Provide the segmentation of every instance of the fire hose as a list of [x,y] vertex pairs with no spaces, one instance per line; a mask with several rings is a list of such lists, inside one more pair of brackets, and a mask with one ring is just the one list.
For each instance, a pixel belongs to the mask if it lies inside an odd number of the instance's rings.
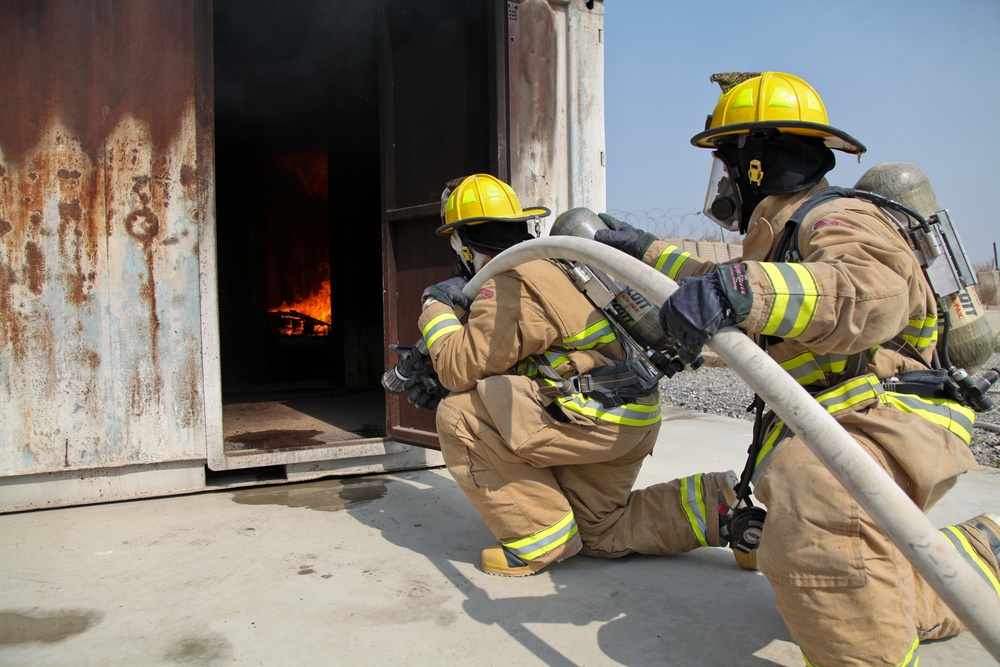
[[[789,375],[747,336],[734,327],[724,327],[708,343],[708,347],[733,369],[785,422],[841,483],[994,658],[1000,661],[1000,599],[992,589],[957,552],[926,516],[862,447]],[[531,260],[556,258],[582,262],[607,273],[631,287],[655,303],[662,303],[678,288],[674,281],[633,257],[593,240],[569,236],[535,238],[522,242],[500,253],[484,266],[464,288],[464,293],[473,299],[486,280]]]

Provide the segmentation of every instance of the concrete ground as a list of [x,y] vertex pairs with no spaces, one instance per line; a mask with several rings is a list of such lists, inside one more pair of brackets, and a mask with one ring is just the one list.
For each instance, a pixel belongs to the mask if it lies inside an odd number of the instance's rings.
[[[630,557],[615,562],[577,557],[526,579],[487,576],[477,568],[479,550],[493,539],[444,469],[430,469],[393,474],[213,492],[186,496],[0,515],[0,666],[275,665],[610,665],[733,666],[802,665],[801,658],[776,610],[770,586],[760,574],[738,569],[728,549],[704,549],[677,557]],[[669,411],[656,451],[642,470],[639,487],[695,472],[741,468],[750,437],[750,423],[683,411]],[[937,526],[1000,509],[1000,469],[969,472],[930,515]],[[921,667],[996,664],[970,633],[921,647]]]

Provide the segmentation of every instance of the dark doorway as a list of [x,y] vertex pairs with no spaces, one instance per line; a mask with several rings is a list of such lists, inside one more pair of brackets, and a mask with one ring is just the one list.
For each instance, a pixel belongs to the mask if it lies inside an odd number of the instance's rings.
[[388,436],[403,442],[437,446],[432,415],[410,407],[402,396],[387,397],[379,381],[396,356],[385,351],[387,343],[414,343],[421,288],[455,272],[447,243],[433,234],[440,221],[440,193],[447,180],[481,171],[507,177],[505,45],[506,2],[494,0],[436,0],[427,4],[403,0],[213,0],[217,252],[223,421],[226,455],[292,450]]
[[[376,2],[312,0],[214,0],[215,157],[221,373],[227,450],[310,447],[316,432],[343,431],[343,439],[385,435],[384,396],[379,384],[383,366],[381,206]],[[282,416],[298,405],[293,420],[288,424]],[[350,415],[339,414],[338,406],[351,405]]]

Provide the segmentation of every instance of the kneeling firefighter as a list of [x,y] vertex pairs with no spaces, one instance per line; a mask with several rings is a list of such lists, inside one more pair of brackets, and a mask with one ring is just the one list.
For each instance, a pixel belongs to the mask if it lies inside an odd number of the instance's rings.
[[472,300],[461,291],[467,280],[503,250],[532,237],[528,228],[550,212],[542,206],[523,210],[512,188],[491,175],[475,174],[445,190],[442,226],[436,231],[450,241],[460,275],[426,288],[418,324],[439,383],[449,391],[439,402],[411,396],[414,406],[436,406],[436,427],[447,468],[498,541],[482,551],[482,568],[491,575],[524,576],[577,554],[614,559],[631,553],[670,554],[721,544],[719,504],[734,501],[735,472],[700,474],[632,491],[641,463],[654,447],[661,421],[658,387],[642,383],[626,363],[622,343],[608,319],[575,284],[561,261],[533,260],[487,280]]
[[[838,421],[925,512],[953,486],[958,476],[977,464],[968,448],[975,415],[942,368],[936,368],[937,300],[913,251],[887,213],[857,192],[829,187],[824,175],[836,165],[832,148],[859,156],[866,148],[853,137],[829,125],[823,101],[808,83],[790,74],[766,72],[712,76],[724,89],[704,130],[691,139],[695,146],[713,149],[713,166],[705,213],[727,230],[745,234],[742,259],[723,265],[705,261],[605,215],[611,230],[597,231],[596,239],[640,258],[680,284],[660,310],[661,324],[679,342],[681,359],[691,360],[718,329],[732,324],[746,331]],[[754,439],[738,493],[742,498],[750,489],[768,509],[758,554],[760,568],[774,588],[778,608],[809,665],[916,665],[920,641],[950,636],[962,630],[962,624],[809,448],[758,400]],[[991,513],[941,530],[999,593],[1000,518]]]

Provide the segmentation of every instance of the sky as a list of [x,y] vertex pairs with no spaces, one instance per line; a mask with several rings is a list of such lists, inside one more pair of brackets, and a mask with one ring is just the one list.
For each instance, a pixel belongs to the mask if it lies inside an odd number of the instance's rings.
[[994,264],[994,244],[1000,249],[1000,5],[1000,0],[845,0],[781,2],[775,0],[694,2],[689,0],[605,0],[605,115],[608,211],[662,236],[666,224],[695,239],[700,231],[718,231],[717,226],[702,215],[712,152],[691,146],[690,137],[702,130],[719,97],[720,88],[709,80],[711,73],[729,71],[779,71],[794,74],[811,84],[825,104],[830,124],[860,140],[869,150],[860,158],[834,150],[838,166],[826,176],[832,184],[851,188],[868,169],[883,162],[915,163],[926,175],[941,207],[948,210],[971,262]]

